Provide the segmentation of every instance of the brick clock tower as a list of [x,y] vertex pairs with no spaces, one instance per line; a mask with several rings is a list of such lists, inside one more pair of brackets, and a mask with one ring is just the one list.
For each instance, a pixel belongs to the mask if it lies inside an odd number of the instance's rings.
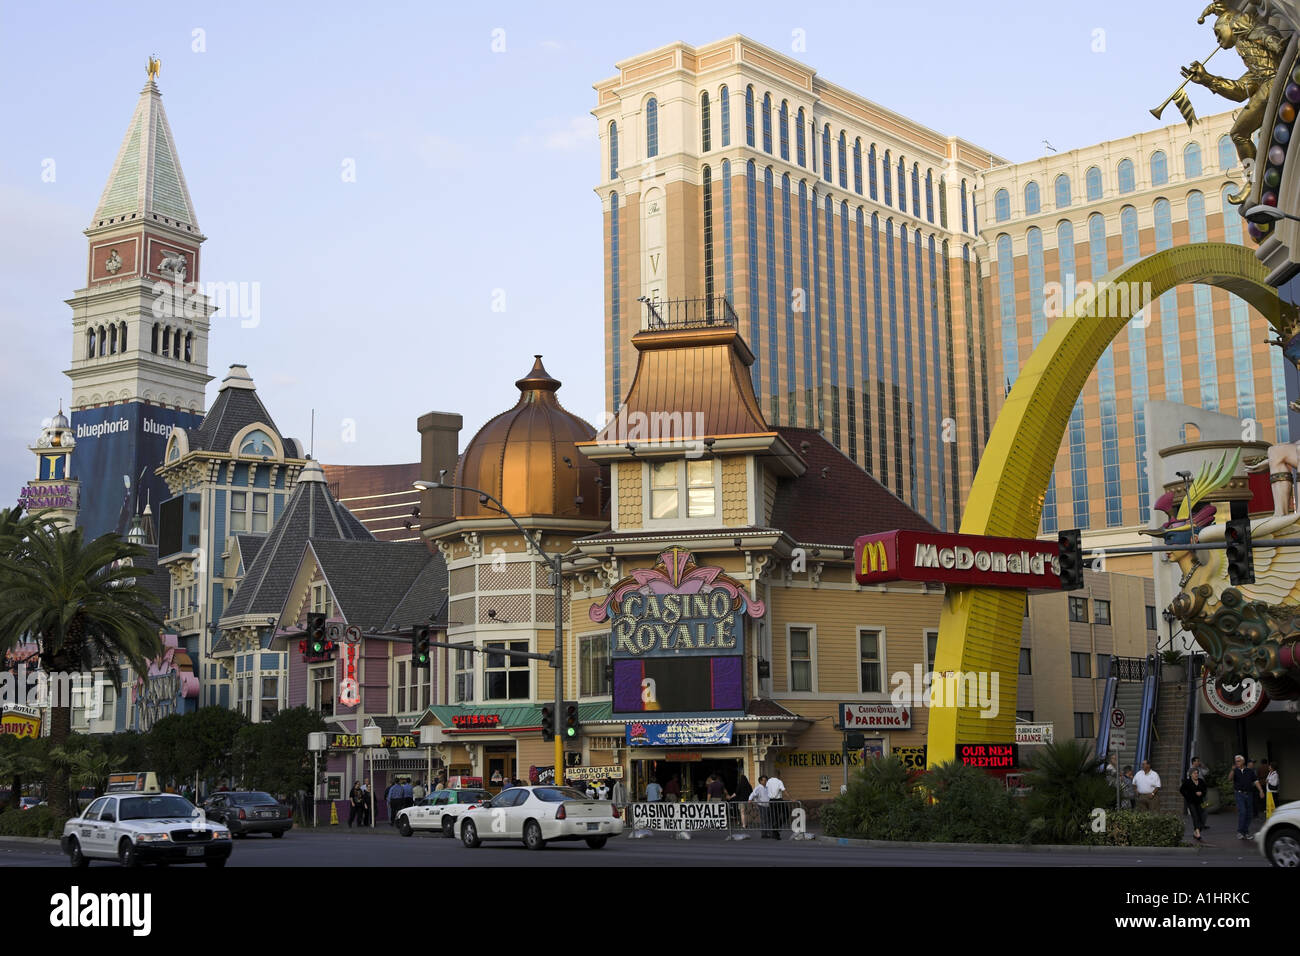
[[67,300],[73,311],[72,365],[66,372],[72,383],[71,428],[77,445],[72,467],[81,490],[78,524],[91,536],[113,531],[125,533],[131,516],[150,500],[155,507],[170,494],[154,469],[162,463],[167,438],[173,427],[197,428],[204,412],[209,325],[214,308],[200,288],[200,246],[203,241],[156,82],[158,60],[149,59],[149,74],[90,225],[86,285]]

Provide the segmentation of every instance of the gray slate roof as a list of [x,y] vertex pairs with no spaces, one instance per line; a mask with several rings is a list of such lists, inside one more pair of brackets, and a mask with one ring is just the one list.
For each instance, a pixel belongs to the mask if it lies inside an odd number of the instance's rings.
[[267,534],[237,533],[235,537],[239,555],[239,559],[243,566],[245,572],[251,567],[267,538]]
[[447,580],[446,566],[440,554],[431,554],[423,543],[352,540],[312,540],[310,544],[341,613],[348,623],[369,630],[393,630],[427,622],[442,606]]
[[206,414],[200,427],[188,430],[190,450],[228,451],[231,442],[240,430],[255,422],[265,423],[279,434],[273,420],[253,389],[243,388],[225,388],[220,390],[211,408]]
[[275,522],[224,613],[221,620],[252,614],[279,615],[287,594],[292,585],[308,540],[327,541],[331,539],[373,541],[371,534],[346,508],[335,501],[323,480],[299,480],[280,518]]
[[136,579],[140,586],[157,598],[159,602],[159,614],[164,617],[170,612],[171,596],[170,576],[168,570],[158,568],[158,549],[156,545],[142,545],[147,554],[133,560],[133,567],[149,569],[152,573]]

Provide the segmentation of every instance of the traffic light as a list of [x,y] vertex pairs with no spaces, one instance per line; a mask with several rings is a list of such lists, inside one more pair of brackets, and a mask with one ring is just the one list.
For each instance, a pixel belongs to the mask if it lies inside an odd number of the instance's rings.
[[565,702],[564,709],[564,736],[566,740],[576,740],[579,734],[580,726],[577,703],[572,702]]
[[542,737],[544,741],[553,741],[555,738],[555,716],[553,703],[542,704],[541,714]]
[[414,632],[412,650],[412,666],[416,668],[428,668],[430,664],[430,651],[431,629],[427,627],[417,627]]
[[1225,547],[1228,575],[1232,587],[1255,583],[1251,547],[1251,530],[1249,518],[1229,520],[1225,526]]
[[1083,573],[1083,561],[1080,532],[1077,528],[1060,532],[1058,536],[1061,589],[1066,591],[1079,589],[1084,586]]
[[308,655],[313,656],[325,654],[329,648],[329,643],[326,637],[326,615],[322,613],[309,613],[307,617],[307,629],[306,650]]

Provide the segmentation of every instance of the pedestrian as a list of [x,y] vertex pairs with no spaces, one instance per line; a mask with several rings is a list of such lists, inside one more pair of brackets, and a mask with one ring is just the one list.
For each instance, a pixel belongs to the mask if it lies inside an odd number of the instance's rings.
[[1197,756],[1192,756],[1188,772],[1188,776],[1190,776],[1192,770],[1199,770],[1202,777],[1207,776],[1205,768],[1202,766],[1200,758]]
[[1268,759],[1261,759],[1255,769],[1256,775],[1255,792],[1252,796],[1253,802],[1254,815],[1259,816],[1265,813],[1266,805],[1266,782],[1270,769],[1270,765]]
[[656,780],[652,778],[647,785],[645,795],[646,802],[658,802],[662,799],[663,793],[663,789],[660,784]]
[[707,800],[711,802],[723,801],[729,799],[732,795],[727,793],[724,782],[718,774],[713,774],[707,779],[706,788]]
[[1245,840],[1250,838],[1250,829],[1253,816],[1253,797],[1256,779],[1254,770],[1247,767],[1245,759],[1241,754],[1234,757],[1234,768],[1231,775],[1238,814],[1238,824],[1237,835],[1238,839]]
[[385,797],[390,825],[395,824],[396,814],[402,793],[402,784],[395,779],[386,792]]
[[412,788],[412,798],[415,803],[418,804],[424,799],[426,793],[425,788],[421,779],[417,779]]
[[1270,763],[1269,772],[1266,778],[1266,818],[1270,818],[1276,809],[1277,795],[1279,791],[1280,782],[1278,762],[1275,760]]
[[627,804],[627,790],[621,778],[615,780],[611,789],[611,793],[610,797],[613,803],[617,806],[621,806]]
[[1161,784],[1158,774],[1152,770],[1149,761],[1145,760],[1142,763],[1142,770],[1133,776],[1133,781],[1137,795],[1137,809],[1147,811],[1156,811],[1158,807],[1158,794]]
[[601,780],[596,787],[596,799],[604,801],[609,799],[610,788],[607,780]]
[[364,826],[364,796],[360,782],[355,782],[351,791],[349,801],[350,802],[348,823],[349,829],[353,828],[356,821],[362,820]]
[[1180,788],[1180,792],[1184,799],[1186,808],[1192,819],[1193,833],[1195,840],[1200,840],[1205,818],[1203,806],[1208,787],[1202,775],[1199,767],[1193,766],[1188,776],[1183,782]]
[[1132,809],[1134,806],[1135,790],[1133,770],[1132,765],[1126,765],[1123,770],[1122,778],[1120,782],[1121,793],[1120,796],[1120,809]]
[[412,806],[414,802],[413,792],[414,790],[410,777],[405,777],[402,782],[401,803],[399,809],[404,809]]
[[738,805],[737,809],[742,828],[747,827],[748,802],[753,792],[753,788],[746,775],[741,774],[738,779],[737,787],[732,799]]
[[749,809],[753,818],[750,822],[762,827],[761,838],[769,838],[768,825],[768,807],[769,799],[767,787],[768,777],[760,774],[758,781],[749,798]]
[[773,839],[781,840],[780,827],[784,825],[786,788],[775,770],[768,778],[766,785],[768,797],[768,810],[770,829]]
[[674,774],[663,788],[663,792],[665,799],[671,802],[677,802],[680,797],[680,786],[678,777]]

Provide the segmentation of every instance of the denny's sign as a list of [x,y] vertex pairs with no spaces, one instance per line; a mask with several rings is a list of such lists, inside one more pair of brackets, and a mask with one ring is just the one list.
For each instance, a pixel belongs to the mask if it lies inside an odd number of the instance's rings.
[[855,543],[855,577],[860,584],[875,584],[902,580],[936,582],[973,586],[1059,590],[1059,549],[1056,543],[1039,540],[900,530],[859,537]]

